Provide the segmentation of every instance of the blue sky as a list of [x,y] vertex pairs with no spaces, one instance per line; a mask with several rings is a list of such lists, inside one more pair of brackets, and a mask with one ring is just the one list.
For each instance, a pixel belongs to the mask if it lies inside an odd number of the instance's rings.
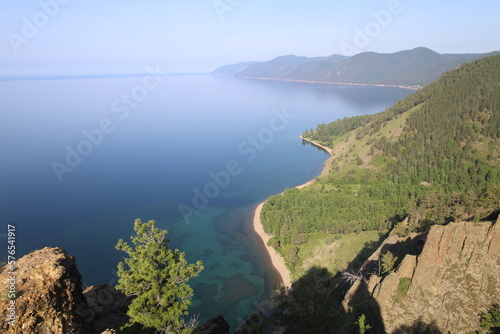
[[268,60],[280,55],[325,56],[337,53],[345,53],[346,45],[353,47],[354,53],[367,51],[392,52],[425,46],[441,53],[482,53],[500,49],[500,2],[491,0],[485,1],[378,0],[356,1],[317,0],[309,2],[294,0],[160,0],[131,1],[126,0],[89,1],[77,0],[3,0],[0,5],[0,74],[63,73],[143,72],[145,67],[159,65],[165,72],[208,72],[222,65],[252,60]]

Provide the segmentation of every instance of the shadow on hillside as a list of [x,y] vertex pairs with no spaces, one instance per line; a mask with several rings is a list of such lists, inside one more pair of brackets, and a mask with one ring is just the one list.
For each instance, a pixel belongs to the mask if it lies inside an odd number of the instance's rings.
[[393,330],[391,334],[420,334],[420,333],[424,334],[428,333],[437,334],[442,334],[442,332],[437,326],[434,321],[429,324],[425,323],[421,318],[419,318],[409,325],[402,325],[394,330]]
[[[381,311],[379,304],[369,291],[366,280],[358,280],[353,287],[341,278],[341,273],[334,275],[326,268],[318,267],[313,267],[303,276],[293,283],[291,288],[282,288],[276,299],[277,308],[273,316],[285,329],[283,334],[324,333],[360,333],[363,325],[359,318],[364,315],[365,334],[386,333]],[[405,254],[419,255],[426,240],[424,235],[390,245],[384,245],[382,253],[390,251],[402,259]],[[428,324],[419,319],[413,323],[399,327],[391,332],[391,334],[413,333],[442,333],[434,323]],[[364,248],[354,260],[348,266],[349,271],[358,272],[366,260],[388,235],[384,235],[378,242],[366,243]],[[363,275],[366,277],[373,273],[376,260],[364,267]]]
[[338,285],[330,272],[326,268],[314,267],[298,280],[293,283],[291,288],[282,288],[279,294],[276,298],[277,310],[275,314],[276,318],[280,324],[284,325],[286,329],[284,333],[298,334],[307,333],[332,333],[343,332],[348,329],[346,318],[348,317],[340,308],[341,303],[345,289],[338,289]]
[[364,314],[367,322],[372,328],[365,333],[385,333],[385,330],[378,305],[368,292],[364,283],[359,285],[352,297],[356,302],[356,306],[349,309],[347,314],[342,306],[343,299],[350,286],[340,279],[340,275],[334,276],[325,268],[313,267],[303,276],[292,284],[290,289],[282,288],[276,299],[277,309],[274,315],[278,322],[285,327],[284,334],[323,333],[359,333],[359,327],[356,323],[359,317]]
[[[399,241],[392,243],[384,244],[380,253],[381,255],[390,252],[396,257],[395,268],[398,267],[406,255],[411,255],[418,256],[422,251],[427,237],[427,233],[423,233],[410,237],[406,237],[403,241]],[[350,270],[360,271],[365,278],[369,278],[370,275],[374,273],[380,274],[380,265],[378,259],[367,261],[369,256],[364,257],[364,259],[360,253],[360,259],[356,259],[355,261],[365,263],[356,267],[348,268]],[[382,237],[386,239],[389,235],[387,234]]]
[[[367,260],[378,248],[382,243],[389,236],[389,232],[381,235],[378,240],[369,242],[365,242],[363,248],[357,255],[347,266],[346,271],[353,271],[358,272],[363,265]],[[340,281],[340,275],[336,275],[338,280]],[[374,271],[367,271],[368,273],[372,273]]]

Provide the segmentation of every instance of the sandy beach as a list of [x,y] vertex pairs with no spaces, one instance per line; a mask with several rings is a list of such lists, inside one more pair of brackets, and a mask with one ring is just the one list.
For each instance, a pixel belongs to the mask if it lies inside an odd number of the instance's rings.
[[[253,223],[253,227],[255,231],[261,239],[271,259],[273,265],[278,272],[284,285],[290,288],[291,284],[291,273],[287,267],[283,258],[276,251],[273,247],[267,245],[268,241],[273,236],[265,233],[260,217],[261,212],[266,200],[257,206],[254,212]],[[314,145],[319,147],[323,149],[331,155],[332,153],[332,149],[321,145],[313,141],[303,138],[301,135],[300,138],[309,142]],[[305,183],[295,187],[295,188],[300,189],[308,186],[314,183],[316,179],[313,179]]]
[[312,144],[313,145],[321,148],[327,152],[331,155],[332,155],[332,149],[324,146],[318,143],[308,139],[304,138],[301,136],[299,136],[301,139],[306,141]]
[[267,245],[270,238],[270,236],[264,232],[264,229],[262,224],[260,218],[261,211],[265,201],[258,205],[254,212],[253,225],[255,231],[260,237],[263,242],[266,249],[271,259],[273,265],[278,272],[284,285],[290,288],[291,284],[291,274],[286,265],[284,260],[272,247]]

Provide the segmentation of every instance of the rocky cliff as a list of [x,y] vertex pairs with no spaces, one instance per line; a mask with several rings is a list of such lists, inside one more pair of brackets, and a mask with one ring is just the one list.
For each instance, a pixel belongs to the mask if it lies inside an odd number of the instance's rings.
[[[31,253],[12,263],[12,269],[8,263],[0,268],[0,291],[5,294],[0,300],[0,309],[2,313],[0,320],[0,334],[103,334],[120,333],[120,328],[129,320],[126,314],[129,303],[129,299],[113,287],[106,285],[98,285],[89,287],[82,293],[81,276],[77,268],[75,258],[67,253],[64,249],[47,247]],[[198,329],[198,333],[209,334],[229,334],[229,326],[223,317],[219,316],[204,323]],[[239,326],[235,333],[251,333],[250,329],[255,321],[248,320]]]
[[[412,235],[406,238],[389,237],[368,261],[372,264],[388,249],[402,259],[395,270],[381,277],[373,274],[365,280],[359,280],[351,287],[342,303],[346,312],[365,312],[373,333],[420,333],[426,331],[432,333],[465,333],[480,329],[480,316],[500,302],[500,219],[496,223],[490,222],[474,223],[470,222],[454,223],[444,226],[433,226],[427,235]],[[15,269],[5,265],[0,271],[0,291],[7,292],[0,300],[1,315],[0,333],[35,333],[39,334],[60,333],[111,333],[115,331],[102,331],[107,328],[117,329],[126,322],[127,298],[113,288],[105,285],[88,288],[84,294],[81,288],[81,279],[74,258],[61,248],[45,248],[26,255],[15,263]],[[201,326],[199,330],[204,333],[228,333],[228,325],[220,316]],[[253,326],[253,322],[241,325],[236,332],[247,333]],[[364,274],[377,272],[365,264]]]
[[42,334],[63,333],[67,334],[76,333],[93,333],[94,329],[92,323],[91,312],[82,293],[81,278],[76,266],[75,258],[60,248],[47,248],[33,252],[19,259],[12,268],[8,265],[4,266],[0,275],[0,291],[5,295],[0,298],[0,308],[2,315],[0,322],[0,333],[33,333]]
[[473,223],[469,222],[455,223],[444,226],[433,226],[427,235],[427,239],[420,255],[406,255],[396,270],[381,278],[373,274],[367,282],[359,281],[351,287],[344,301],[345,306],[355,306],[361,299],[372,298],[372,310],[379,313],[386,333],[409,333],[429,331],[433,333],[464,333],[480,329],[480,315],[500,302],[500,221]]

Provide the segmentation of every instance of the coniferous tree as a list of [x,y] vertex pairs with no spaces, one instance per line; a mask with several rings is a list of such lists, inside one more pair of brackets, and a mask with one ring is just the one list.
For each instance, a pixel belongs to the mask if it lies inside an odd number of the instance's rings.
[[168,231],[155,228],[155,221],[151,220],[143,224],[140,219],[136,219],[134,225],[135,235],[131,236],[133,247],[121,239],[117,242],[116,249],[126,252],[128,257],[118,264],[118,273],[119,279],[117,287],[127,295],[134,296],[127,313],[130,317],[129,327],[140,324],[146,328],[152,328],[161,333],[191,333],[192,329],[187,329],[183,319],[191,302],[193,291],[187,283],[189,279],[197,276],[203,268],[201,261],[192,264],[188,263],[183,252],[172,250],[167,246],[169,241],[165,236]]

